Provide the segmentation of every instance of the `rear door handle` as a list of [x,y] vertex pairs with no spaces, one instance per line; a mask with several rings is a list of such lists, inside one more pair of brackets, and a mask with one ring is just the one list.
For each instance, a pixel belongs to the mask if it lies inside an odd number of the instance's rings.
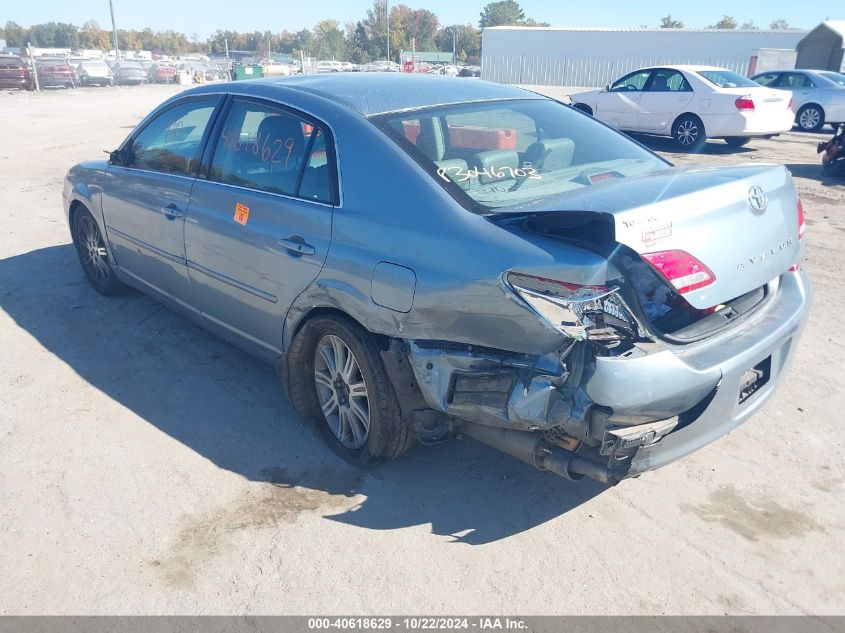
[[282,247],[296,255],[315,255],[315,248],[311,245],[306,243],[302,237],[297,235],[293,235],[288,238],[279,240],[279,243]]
[[171,203],[171,204],[161,207],[161,211],[164,215],[170,219],[174,219],[182,217],[183,211],[177,207],[175,203]]

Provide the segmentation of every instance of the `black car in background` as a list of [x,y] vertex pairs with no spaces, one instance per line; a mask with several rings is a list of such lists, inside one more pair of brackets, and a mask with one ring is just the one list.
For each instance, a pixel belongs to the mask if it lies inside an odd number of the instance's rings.
[[0,89],[16,88],[30,90],[34,89],[32,74],[31,70],[27,62],[15,55],[0,55]]

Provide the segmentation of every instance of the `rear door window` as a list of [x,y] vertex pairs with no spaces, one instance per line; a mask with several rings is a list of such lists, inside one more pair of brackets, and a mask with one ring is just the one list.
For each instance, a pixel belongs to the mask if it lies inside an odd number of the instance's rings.
[[325,127],[288,110],[261,102],[235,98],[224,122],[212,158],[209,180],[271,193],[293,196],[328,203],[333,203],[334,161],[327,154],[327,132]]
[[676,70],[666,69],[659,69],[653,72],[648,89],[649,92],[691,92],[692,89],[682,73]]

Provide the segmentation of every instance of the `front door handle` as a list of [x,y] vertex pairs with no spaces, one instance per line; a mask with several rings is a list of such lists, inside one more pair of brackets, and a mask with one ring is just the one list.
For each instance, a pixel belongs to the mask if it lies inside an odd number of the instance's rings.
[[279,240],[279,244],[284,248],[293,254],[298,256],[305,255],[315,255],[315,248],[311,245],[306,243],[302,237],[297,235],[293,235],[288,238]]
[[171,204],[161,207],[161,211],[164,215],[170,219],[174,219],[182,217],[183,211],[177,207],[175,203],[171,203]]

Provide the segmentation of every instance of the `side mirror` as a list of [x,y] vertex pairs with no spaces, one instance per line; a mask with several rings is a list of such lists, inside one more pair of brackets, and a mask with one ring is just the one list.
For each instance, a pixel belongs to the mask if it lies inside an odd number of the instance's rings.
[[123,163],[124,156],[124,152],[118,149],[108,151],[110,150],[104,150],[109,156],[109,164],[119,165]]

